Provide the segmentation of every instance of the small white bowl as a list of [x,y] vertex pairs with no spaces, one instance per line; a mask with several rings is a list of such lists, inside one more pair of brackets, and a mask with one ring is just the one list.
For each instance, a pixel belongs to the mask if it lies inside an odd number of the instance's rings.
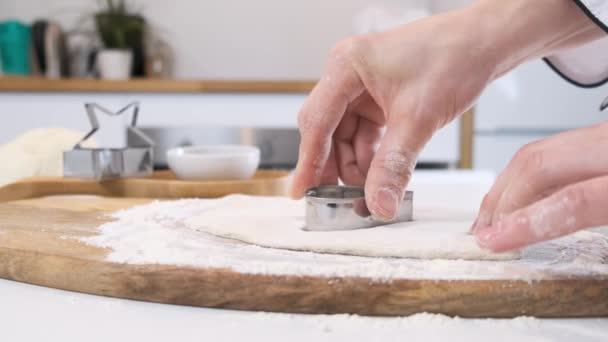
[[173,148],[167,151],[167,161],[170,168],[176,175],[178,179],[200,181],[243,180],[251,178],[255,173],[259,165],[260,159],[260,152],[259,148],[253,146],[239,145],[208,145],[204,146],[197,146]]

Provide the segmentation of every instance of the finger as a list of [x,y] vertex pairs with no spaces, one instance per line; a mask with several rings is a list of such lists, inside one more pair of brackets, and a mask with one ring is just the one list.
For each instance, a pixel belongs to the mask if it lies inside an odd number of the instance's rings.
[[521,168],[521,175],[513,180],[504,191],[493,214],[493,220],[497,220],[501,217],[550,195],[567,185],[608,174],[608,158],[598,158],[593,156],[602,155],[606,146],[598,139],[589,138],[599,132],[595,128],[572,131],[551,137],[526,156],[526,161]]
[[334,185],[338,184],[338,170],[336,154],[335,149],[335,144],[332,145],[328,159],[324,167],[320,180],[320,184],[325,185]]
[[353,114],[349,114],[340,124],[335,134],[334,139],[336,146],[338,166],[340,177],[345,184],[361,186],[365,185],[365,179],[382,133],[382,127],[360,116]]
[[509,185],[517,179],[523,178],[527,171],[530,172],[538,162],[537,158],[538,154],[534,150],[543,150],[541,141],[537,141],[526,145],[518,151],[505,168],[499,175],[496,181],[488,192],[484,197],[480,206],[479,213],[471,229],[471,233],[475,233],[484,228],[489,227],[492,223],[495,215],[494,214],[501,200],[511,195],[505,196],[505,192]]
[[[518,209],[526,206],[547,196],[560,189],[565,185],[600,176],[608,172],[608,159],[592,157],[602,153],[603,145],[597,143],[598,139],[590,139],[589,137],[601,134],[604,127],[598,126],[562,133],[547,139],[527,145],[519,151],[508,166],[503,178],[499,177],[497,185],[491,189],[480,210],[480,219],[483,225],[488,225],[499,220],[504,216]],[[564,154],[570,157],[564,159]],[[581,154],[580,151],[588,151]],[[598,149],[598,153],[593,152]]]
[[491,225],[492,221],[492,215],[505,189],[513,177],[516,173],[516,168],[512,160],[503,171],[499,175],[487,194],[484,197],[481,203],[478,215],[473,224],[469,232],[474,234],[483,229]]
[[601,225],[608,223],[608,213],[605,209],[605,203],[608,203],[608,176],[602,176],[568,186],[552,195],[525,208],[515,211],[487,229],[477,232],[477,240],[480,246],[496,252],[502,252],[519,248],[538,242],[556,238],[583,229]]
[[365,181],[365,176],[362,171],[358,168],[354,146],[354,137],[358,128],[360,117],[350,111],[341,121],[334,135],[334,139],[336,146],[337,163],[341,180],[347,185],[363,185]]
[[363,186],[369,168],[374,154],[377,149],[379,141],[382,135],[382,128],[385,122],[385,118],[383,112],[368,92],[365,92],[350,104],[345,116],[335,132],[334,137],[337,147],[337,157],[340,173],[340,177],[345,184],[352,185]]
[[[517,193],[520,191],[526,191],[532,194],[531,182],[526,181],[526,177],[534,175],[541,166],[543,157],[540,151],[547,150],[546,146],[551,144],[550,140],[546,139],[527,144],[516,153],[507,166],[499,176],[494,184],[484,198],[481,204],[478,216],[471,230],[473,234],[484,228],[488,227],[495,221],[500,219],[501,215],[508,213],[506,210],[514,210],[514,202],[522,200]],[[531,198],[527,202],[531,203],[535,200]],[[514,187],[510,188],[514,183],[518,183]],[[522,204],[519,208],[526,205]],[[499,212],[496,210],[501,207]]]
[[360,118],[358,127],[354,139],[354,148],[357,164],[359,169],[366,178],[375,153],[378,149],[383,133],[383,127],[373,122],[362,117]]
[[379,148],[372,160],[365,185],[366,201],[374,217],[381,220],[388,221],[394,217],[404,195],[405,189],[411,177],[412,172],[415,166],[417,156],[424,145],[430,138],[435,129],[434,125],[430,126],[425,122],[415,122],[410,118],[393,122],[389,122],[386,134],[382,137]]
[[301,142],[299,152],[299,158],[290,191],[290,195],[295,198],[301,197],[309,187],[319,183],[326,162],[330,152],[331,138],[335,130],[343,116],[350,102],[362,93],[364,86],[352,68],[342,65],[340,69],[335,66],[329,66],[326,74],[315,87],[303,106],[298,116],[298,124],[301,136]]

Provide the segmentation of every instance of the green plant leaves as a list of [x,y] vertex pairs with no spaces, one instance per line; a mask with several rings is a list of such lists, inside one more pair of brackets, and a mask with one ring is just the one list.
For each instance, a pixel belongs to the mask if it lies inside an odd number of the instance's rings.
[[103,43],[106,48],[126,49],[132,47],[143,39],[143,33],[145,29],[145,22],[142,16],[105,12],[96,14],[95,18],[97,30]]
[[106,48],[125,49],[132,48],[142,41],[145,28],[145,19],[140,15],[129,13],[129,9],[125,0],[105,0],[105,6],[95,16],[95,24],[100,37],[103,43]]

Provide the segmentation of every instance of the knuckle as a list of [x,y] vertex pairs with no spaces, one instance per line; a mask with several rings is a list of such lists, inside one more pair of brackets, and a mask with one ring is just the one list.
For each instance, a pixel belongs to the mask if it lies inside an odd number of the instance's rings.
[[351,56],[355,52],[357,47],[359,46],[362,39],[358,36],[354,36],[343,39],[336,43],[330,52],[330,56],[334,58],[339,58],[345,56]]
[[520,175],[524,175],[526,178],[533,179],[544,177],[546,173],[546,160],[545,153],[542,149],[538,147],[537,143],[529,143],[519,150],[514,158],[514,161],[517,165],[520,171]]
[[349,53],[351,49],[351,47],[354,43],[352,42],[355,40],[353,37],[349,37],[341,40],[336,43],[332,48],[329,55],[332,58],[334,58],[342,56]]
[[340,41],[334,46],[330,52],[329,57],[330,64],[341,66],[345,64],[349,64],[358,63],[364,60],[363,56],[369,51],[371,40],[370,35],[359,35],[346,38]]

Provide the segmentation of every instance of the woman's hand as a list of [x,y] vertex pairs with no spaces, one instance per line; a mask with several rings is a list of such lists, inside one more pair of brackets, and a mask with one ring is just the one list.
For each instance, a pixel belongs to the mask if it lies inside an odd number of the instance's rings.
[[522,247],[537,242],[562,236],[584,228],[608,224],[608,153],[608,123],[603,123],[592,127],[566,132],[525,146],[516,154],[482,202],[479,215],[473,229],[481,246],[500,252]]
[[388,220],[393,217],[416,162],[417,155],[435,131],[469,108],[493,76],[494,69],[475,45],[462,13],[457,12],[425,20],[384,33],[355,37],[338,44],[331,54],[325,74],[309,96],[299,115],[299,126],[302,138],[299,163],[295,173],[292,195],[299,198],[309,187],[320,183],[327,184],[337,183],[338,177],[347,185],[365,185],[366,199],[370,210],[378,218]]
[[300,197],[313,185],[337,183],[339,177],[345,184],[365,185],[366,201],[371,212],[378,219],[388,220],[393,217],[415,165],[417,156],[433,133],[470,107],[489,82],[525,60],[543,55],[558,48],[589,40],[602,32],[569,0],[481,0],[465,9],[432,17],[386,32],[350,38],[338,44],[330,55],[325,72],[300,111],[298,120],[301,134],[300,154],[291,190],[292,197]]

